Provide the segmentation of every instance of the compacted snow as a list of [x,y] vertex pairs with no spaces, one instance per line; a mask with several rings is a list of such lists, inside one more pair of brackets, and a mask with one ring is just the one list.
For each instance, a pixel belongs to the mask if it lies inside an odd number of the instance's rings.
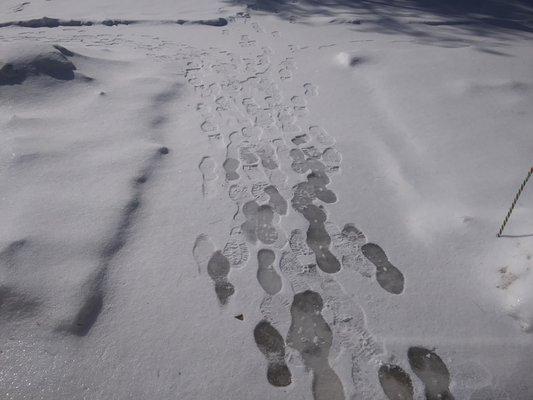
[[0,12],[0,399],[384,399],[531,400],[533,396],[533,182],[525,189],[501,238],[495,236],[516,192],[533,163],[533,12],[526,2],[405,2],[159,1],[4,0]]

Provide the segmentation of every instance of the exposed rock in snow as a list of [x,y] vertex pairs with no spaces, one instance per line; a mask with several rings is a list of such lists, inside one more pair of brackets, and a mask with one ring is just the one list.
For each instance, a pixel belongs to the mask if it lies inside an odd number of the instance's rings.
[[12,49],[1,56],[0,65],[0,85],[10,85],[23,83],[28,77],[33,76],[45,75],[60,80],[70,80],[74,79],[74,72],[77,68],[69,58],[75,54],[61,46],[36,45],[20,48]]

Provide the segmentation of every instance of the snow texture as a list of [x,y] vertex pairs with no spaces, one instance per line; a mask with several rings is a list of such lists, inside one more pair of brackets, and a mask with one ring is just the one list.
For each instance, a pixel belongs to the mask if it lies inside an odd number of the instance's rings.
[[155,3],[144,0],[3,0],[0,11],[0,399],[251,399],[376,400],[399,399],[532,400],[531,363],[533,359],[533,183],[526,187],[501,238],[495,235],[532,161],[533,147],[533,8],[525,1],[405,1],[163,0]]

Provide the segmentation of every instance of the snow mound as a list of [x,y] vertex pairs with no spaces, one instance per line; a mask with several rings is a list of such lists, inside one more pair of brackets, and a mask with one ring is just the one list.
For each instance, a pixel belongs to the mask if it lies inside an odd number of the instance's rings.
[[74,53],[63,47],[55,45],[53,46],[33,46],[26,48],[19,48],[8,51],[4,59],[0,61],[0,85],[11,85],[23,83],[28,77],[33,76],[45,75],[60,80],[70,80],[74,79],[74,72],[77,68],[74,64],[68,57],[74,56]]
[[355,67],[362,63],[366,62],[366,58],[362,56],[348,53],[349,52],[339,52],[335,57],[335,62],[339,65],[343,67]]

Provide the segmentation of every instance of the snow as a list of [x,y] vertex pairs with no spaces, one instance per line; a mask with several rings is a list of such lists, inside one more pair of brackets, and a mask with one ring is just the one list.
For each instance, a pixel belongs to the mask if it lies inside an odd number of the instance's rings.
[[509,290],[507,307],[509,308],[509,313],[518,320],[519,320],[524,330],[529,331],[533,328],[533,306],[532,308],[533,301],[531,291],[532,277],[530,271],[528,270],[523,277],[517,279],[517,282],[513,284],[510,290]]
[[[393,392],[418,399],[439,395],[469,400],[492,399],[530,400],[533,395],[530,368],[533,352],[532,181],[525,189],[501,238],[495,236],[515,194],[532,165],[533,97],[531,11],[524,2],[489,2],[480,10],[471,2],[353,3],[277,2],[167,1],[126,1],[6,0],[0,6],[0,352],[0,398],[11,399],[227,399],[386,399]],[[86,21],[93,25],[48,27],[2,26],[6,22],[46,18]],[[225,18],[226,26],[188,23]],[[113,27],[102,24],[103,20],[122,21]]]

